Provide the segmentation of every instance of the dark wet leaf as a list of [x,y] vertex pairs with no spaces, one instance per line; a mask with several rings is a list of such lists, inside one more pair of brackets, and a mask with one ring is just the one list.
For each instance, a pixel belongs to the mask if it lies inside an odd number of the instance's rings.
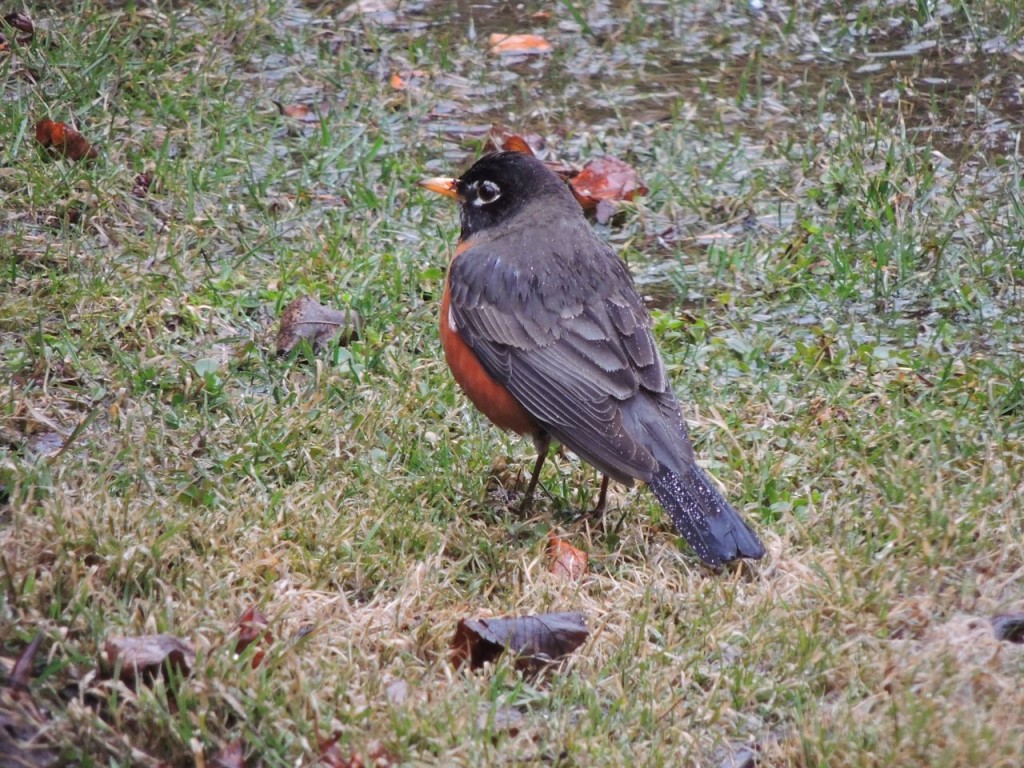
[[58,753],[48,747],[46,735],[51,724],[49,714],[37,704],[29,688],[36,656],[42,643],[43,635],[41,631],[21,652],[14,663],[6,685],[0,687],[0,766],[24,766],[31,768],[47,768],[58,764]]
[[34,24],[29,16],[23,12],[15,11],[4,16],[4,22],[13,29],[24,34],[15,36],[18,43],[24,45],[32,41],[34,34]]
[[87,158],[95,158],[98,154],[96,148],[91,146],[79,132],[62,122],[57,122],[47,119],[43,119],[37,123],[35,129],[37,141],[44,147],[55,153],[63,155],[72,160],[77,161]]
[[553,535],[549,537],[548,555],[550,572],[568,581],[578,582],[583,579],[587,571],[588,563],[588,554],[563,540]]
[[132,196],[138,198],[144,198],[148,193],[152,184],[153,180],[152,174],[147,172],[136,175],[133,181],[133,185],[131,191]]
[[109,677],[116,673],[124,684],[134,689],[139,682],[150,684],[158,674],[171,672],[184,678],[190,674],[195,662],[195,653],[190,644],[173,636],[163,634],[137,637],[111,637],[105,643],[100,665],[102,674]]
[[493,662],[507,649],[517,656],[516,666],[520,668],[535,669],[564,657],[580,646],[589,636],[583,615],[579,613],[553,613],[532,616],[486,619],[464,619],[459,622],[450,647],[453,664],[458,667],[468,660],[471,669],[478,669],[488,662]]
[[46,742],[47,731],[52,727],[48,717],[38,708],[27,694],[9,689],[0,688],[0,766],[9,766],[23,768],[49,768],[62,764],[58,750],[50,748]]
[[32,669],[35,659],[43,638],[43,632],[38,632],[34,638],[19,655],[10,674],[8,681],[8,686],[16,690],[27,691],[32,677]]
[[212,759],[212,765],[218,768],[245,768],[247,764],[244,755],[244,744],[241,738],[224,745],[221,749]]
[[277,354],[288,354],[302,339],[309,339],[316,350],[322,350],[333,338],[338,337],[340,345],[346,345],[358,337],[361,329],[361,320],[356,312],[352,310],[342,311],[323,306],[309,296],[301,296],[289,304],[282,315],[277,340]]
[[1000,614],[993,617],[992,619],[994,634],[998,640],[1005,641],[1017,644],[1024,644],[1024,613],[1014,613],[1010,614]]
[[546,39],[540,36],[531,34],[513,34],[491,33],[488,41],[491,53],[498,55],[506,55],[513,54],[528,55],[543,54],[551,51],[552,46]]
[[759,761],[757,751],[746,746],[740,746],[725,757],[719,765],[719,768],[756,768]]

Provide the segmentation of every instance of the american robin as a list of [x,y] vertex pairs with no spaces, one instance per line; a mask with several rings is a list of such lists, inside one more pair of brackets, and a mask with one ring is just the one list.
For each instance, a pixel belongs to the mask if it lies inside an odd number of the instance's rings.
[[538,455],[522,506],[528,508],[553,437],[604,474],[601,505],[609,476],[629,486],[636,479],[647,483],[681,534],[704,561],[713,566],[741,558],[761,558],[766,551],[758,538],[697,465],[685,424],[653,337],[650,317],[637,293],[626,265],[593,231],[567,185],[538,159],[520,152],[500,152],[482,157],[460,179],[428,178],[419,185],[459,202],[461,233],[449,267],[441,305],[440,336],[450,370],[468,397],[496,426],[533,437]]

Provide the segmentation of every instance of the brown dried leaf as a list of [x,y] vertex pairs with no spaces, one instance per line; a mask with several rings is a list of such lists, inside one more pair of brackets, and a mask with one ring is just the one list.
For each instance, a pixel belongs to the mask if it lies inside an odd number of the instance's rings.
[[646,195],[648,190],[641,182],[635,169],[628,164],[616,158],[606,156],[588,162],[580,172],[570,180],[571,188],[584,210],[595,209],[600,201],[617,201],[621,200],[632,201],[636,195]]
[[320,753],[320,763],[331,768],[365,768],[362,760],[356,755],[346,756],[342,754],[341,748],[338,744],[342,736],[341,732],[336,732],[331,736],[325,739],[317,735],[318,746]]
[[243,740],[239,738],[223,746],[217,754],[212,759],[212,765],[218,768],[244,768],[247,764],[244,755],[244,745]]
[[293,104],[285,105],[275,101],[274,103],[277,107],[280,114],[298,121],[309,124],[315,124],[320,122],[320,118],[313,108],[307,105],[301,104]]
[[576,582],[581,581],[587,572],[588,562],[588,554],[552,534],[549,538],[548,552],[550,563],[548,571],[566,580]]
[[106,640],[100,663],[101,671],[107,678],[117,673],[124,684],[134,689],[139,681],[149,685],[158,674],[173,670],[179,676],[184,677],[190,674],[195,662],[195,653],[190,644],[173,636],[163,634],[137,637],[113,637]]
[[346,345],[358,337],[361,331],[361,320],[354,310],[337,310],[321,305],[310,296],[301,296],[289,304],[282,314],[277,341],[277,354],[288,354],[302,339],[309,339],[316,350],[322,350],[333,338],[338,337],[341,345]]
[[[236,654],[240,654],[250,645],[262,637],[265,643],[269,644],[273,642],[273,635],[267,628],[269,623],[267,619],[256,606],[251,606],[240,616],[238,624],[239,634],[235,647]],[[252,660],[252,668],[257,668],[265,656],[265,649],[258,649]]]
[[541,36],[530,34],[512,34],[492,33],[489,37],[490,52],[497,55],[518,54],[526,54],[530,55],[546,53],[550,51],[552,47],[550,43]]
[[516,667],[527,669],[535,669],[564,657],[580,646],[589,635],[582,613],[567,612],[518,617],[483,619],[464,619],[459,622],[450,646],[452,663],[458,667],[468,660],[472,669],[478,669],[486,663],[495,661],[506,648],[517,656]]

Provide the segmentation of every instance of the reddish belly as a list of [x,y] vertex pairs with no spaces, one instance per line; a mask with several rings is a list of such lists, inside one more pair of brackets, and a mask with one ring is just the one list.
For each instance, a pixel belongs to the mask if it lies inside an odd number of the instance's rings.
[[450,299],[447,279],[441,305],[440,335],[447,362],[457,382],[470,400],[487,418],[500,428],[514,431],[520,434],[531,434],[538,431],[538,425],[504,387],[497,382],[486,372],[469,346],[452,330],[449,321]]

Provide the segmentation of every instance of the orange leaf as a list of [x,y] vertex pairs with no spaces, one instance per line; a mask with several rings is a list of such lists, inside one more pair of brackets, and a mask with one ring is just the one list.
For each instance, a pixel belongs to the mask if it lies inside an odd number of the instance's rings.
[[587,210],[594,208],[602,200],[614,201],[623,200],[629,201],[638,195],[646,195],[648,190],[641,182],[635,169],[626,162],[607,156],[588,162],[581,172],[570,180],[573,191],[580,203]]
[[524,137],[517,135],[513,135],[506,138],[501,148],[505,151],[517,152],[529,155],[534,157],[534,153],[532,148]]
[[49,147],[72,160],[77,161],[86,158],[95,158],[98,153],[96,149],[90,145],[80,133],[63,122],[55,122],[48,119],[43,119],[36,124],[36,140],[45,147]]
[[549,546],[548,551],[550,562],[549,571],[554,574],[570,581],[581,581],[587,571],[588,561],[588,554],[552,534],[549,539]]
[[320,119],[317,113],[310,106],[303,104],[290,104],[286,105],[275,102],[280,114],[301,122],[312,124],[319,123]]
[[552,45],[541,36],[529,34],[510,34],[492,33],[489,37],[489,44],[491,52],[498,55],[515,54],[538,54],[550,52]]
[[423,70],[415,69],[410,70],[401,70],[392,74],[389,81],[391,87],[396,90],[406,90],[410,85],[410,81],[422,78],[426,76],[427,72]]
[[52,143],[52,139],[51,135],[54,124],[52,120],[44,119],[37,123],[35,129],[37,141],[44,147],[49,147]]

